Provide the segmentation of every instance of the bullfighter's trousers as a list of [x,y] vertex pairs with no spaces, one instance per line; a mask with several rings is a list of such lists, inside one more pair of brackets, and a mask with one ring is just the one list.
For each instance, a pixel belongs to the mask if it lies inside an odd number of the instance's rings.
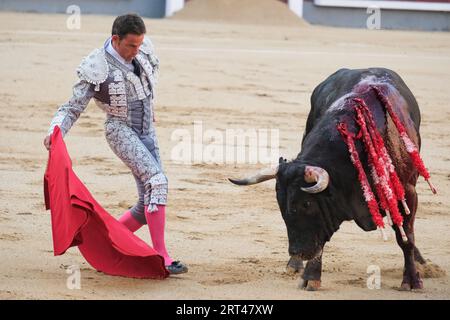
[[114,117],[109,117],[105,123],[105,133],[106,139],[110,147],[113,151],[130,169],[135,179],[138,192],[138,201],[131,209],[131,213],[141,224],[146,224],[144,206],[166,205],[167,201],[168,186],[168,182],[167,178],[164,174],[160,158],[158,145],[154,127],[150,126],[149,130],[141,130],[125,119]]

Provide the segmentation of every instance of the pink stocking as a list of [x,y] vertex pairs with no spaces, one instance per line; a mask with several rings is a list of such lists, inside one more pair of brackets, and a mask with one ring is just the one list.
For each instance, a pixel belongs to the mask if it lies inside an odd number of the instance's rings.
[[163,257],[165,261],[165,265],[167,266],[171,265],[173,261],[167,252],[164,236],[165,222],[165,205],[157,205],[158,210],[151,213],[147,212],[148,206],[145,206],[145,214],[146,220],[148,224],[153,245],[154,249]]
[[130,210],[128,210],[119,218],[119,222],[120,222],[124,225],[132,232],[134,232],[138,230],[143,224],[142,224],[133,217]]

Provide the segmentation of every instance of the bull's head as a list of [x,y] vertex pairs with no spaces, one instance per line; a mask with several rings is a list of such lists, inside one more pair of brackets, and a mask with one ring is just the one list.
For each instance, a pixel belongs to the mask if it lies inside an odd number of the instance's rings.
[[280,162],[278,166],[265,169],[253,176],[240,180],[229,179],[231,182],[238,185],[249,185],[276,178],[277,182],[276,184],[277,200],[284,220],[287,228],[289,243],[289,254],[293,256],[298,256],[304,260],[309,260],[315,257],[320,253],[325,242],[329,240],[332,234],[336,231],[340,224],[333,215],[330,191],[328,189],[330,181],[329,175],[325,169],[315,166],[303,164],[295,161],[289,162],[280,158]]

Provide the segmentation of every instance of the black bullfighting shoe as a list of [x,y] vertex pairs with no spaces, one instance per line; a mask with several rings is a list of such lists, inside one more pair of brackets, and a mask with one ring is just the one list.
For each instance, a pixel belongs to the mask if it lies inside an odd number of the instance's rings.
[[179,274],[186,273],[188,272],[188,268],[186,265],[179,261],[173,261],[172,264],[166,267],[170,274]]

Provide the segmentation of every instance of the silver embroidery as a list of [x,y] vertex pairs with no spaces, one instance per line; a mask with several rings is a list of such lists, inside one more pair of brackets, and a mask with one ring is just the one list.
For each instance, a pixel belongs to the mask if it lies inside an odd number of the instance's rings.
[[[86,107],[90,99],[94,97],[95,103],[109,115],[105,123],[106,139],[113,150],[122,161],[127,165],[143,184],[143,197],[145,205],[166,204],[167,198],[168,183],[163,171],[155,129],[151,122],[153,111],[153,90],[159,65],[159,60],[153,52],[153,47],[150,40],[146,38],[137,57],[138,61],[143,69],[140,78],[132,73],[128,76],[128,70],[101,48],[95,50],[83,59],[77,70],[80,81],[73,87],[73,97],[59,108],[54,117],[50,126],[49,135],[53,132],[54,126],[59,125],[64,136]],[[152,140],[151,147],[146,147],[134,130],[133,123],[129,118],[131,113],[132,103],[142,103],[144,109],[142,123],[144,137]]]
[[[150,188],[150,197],[147,201],[147,203],[152,204],[157,204],[166,203],[167,201],[167,194],[168,184],[166,176],[162,173],[158,173],[150,178],[147,184]],[[144,201],[145,203],[145,199],[144,197]]]
[[124,81],[123,72],[122,74],[121,70],[115,70],[113,73],[114,80],[115,82],[119,82]]
[[124,118],[128,117],[127,116],[127,108],[121,107],[119,107],[107,106],[105,111],[109,114],[112,115]]
[[111,106],[102,102],[97,99],[94,99],[95,102],[98,107],[99,107],[105,112],[110,115],[113,115],[118,117],[125,118],[127,117],[128,110],[127,107],[117,107]]
[[168,183],[167,178],[162,171],[162,168],[158,161],[139,139],[135,132],[127,125],[123,122],[114,119],[110,119],[105,122],[105,133],[108,144],[117,156],[129,167],[132,172],[144,185],[144,205],[157,204],[167,204]]
[[127,105],[126,95],[111,95],[110,98],[110,106],[115,107],[126,107]]
[[141,55],[137,55],[136,58],[140,64],[143,68],[145,73],[146,73],[147,77],[152,85],[152,87],[157,84],[156,83],[155,70],[149,60],[145,57]]
[[[159,61],[154,53],[151,41],[146,37],[136,58],[143,69],[140,79],[132,72],[130,72],[117,61],[105,52],[104,48],[94,50],[82,60],[77,70],[80,80],[74,87],[74,95],[68,102],[59,108],[53,119],[48,132],[52,133],[54,126],[59,125],[62,131],[64,136],[86,107],[90,99],[94,97],[95,103],[103,110],[109,114],[122,117],[126,117],[128,109],[127,103],[135,101],[149,99],[150,107],[146,113],[146,117],[153,115],[153,100],[155,95],[153,91],[156,80],[156,76],[159,66]],[[99,86],[106,81],[112,82]],[[105,90],[106,92],[94,93],[101,90]]]
[[140,48],[140,52],[141,51],[144,53],[149,55],[150,54],[154,51],[154,47],[152,41],[146,36],[145,35],[144,40]]
[[100,87],[99,85],[107,79],[109,70],[108,64],[105,55],[105,51],[102,47],[101,49],[96,49],[83,59],[81,63],[77,69],[77,73],[80,79],[87,81],[87,82],[95,85],[95,91],[99,91]]
[[51,122],[48,134],[52,134],[55,126],[58,124],[64,137],[69,130],[79,117],[82,112],[84,111],[93,95],[94,95],[94,91],[91,84],[84,80],[80,80],[74,85],[73,90],[73,95],[68,102],[60,106],[56,112]]
[[142,84],[139,78],[132,72],[128,72],[126,76],[128,80],[132,83],[135,89],[139,100],[142,100],[146,98]]
[[125,88],[125,84],[124,82],[121,82],[117,83],[110,83],[108,86],[108,90],[110,95],[125,95],[126,93]]
[[146,96],[149,96],[151,93],[149,85],[149,83],[146,76],[145,75],[142,77],[142,81],[144,90]]
[[140,48],[141,52],[147,56],[143,57],[139,53],[136,58],[143,67],[145,72],[146,72],[153,89],[157,83],[157,78],[159,67],[159,60],[154,52],[154,47],[151,41],[148,37],[144,37],[144,41]]

